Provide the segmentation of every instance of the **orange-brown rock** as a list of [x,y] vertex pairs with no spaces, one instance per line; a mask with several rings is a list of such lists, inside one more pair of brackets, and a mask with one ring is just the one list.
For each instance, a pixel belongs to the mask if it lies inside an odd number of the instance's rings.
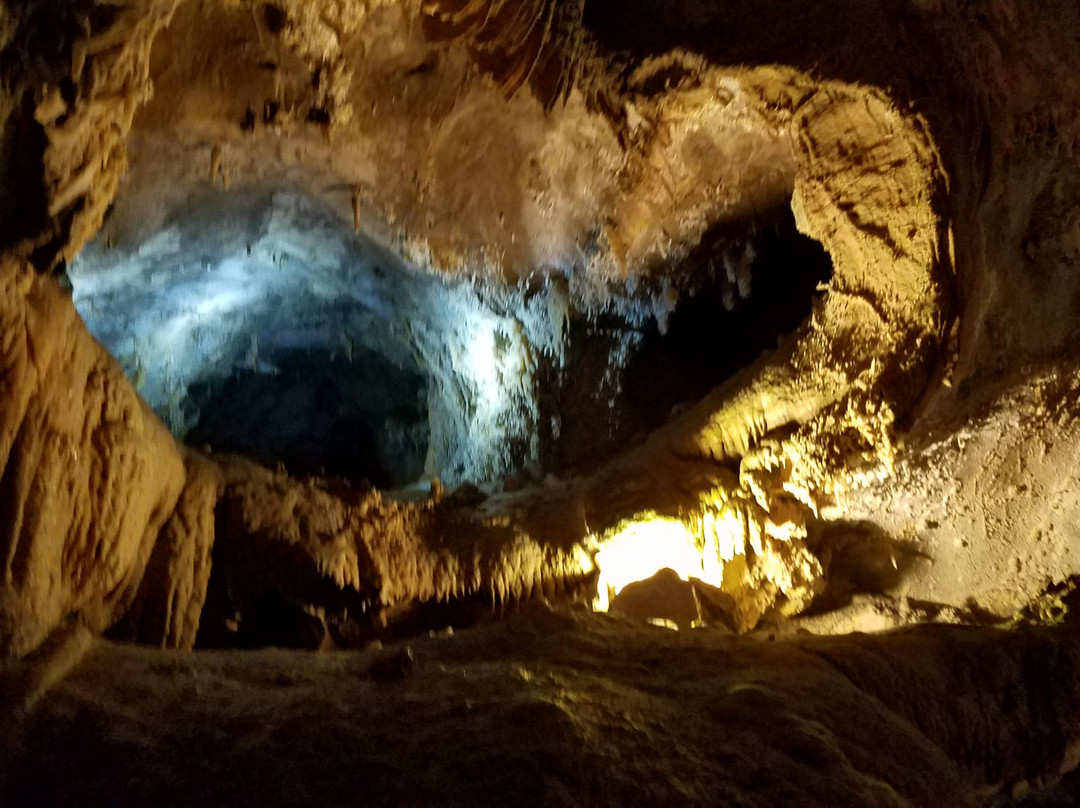
[[0,654],[17,656],[33,649],[66,620],[75,619],[103,632],[128,608],[160,530],[172,512],[185,480],[182,456],[169,432],[133,390],[114,359],[91,337],[77,315],[68,294],[53,280],[20,261],[5,260],[0,266],[0,502]]
[[162,647],[188,649],[193,647],[197,636],[211,572],[211,558],[215,537],[215,511],[223,483],[223,476],[217,465],[202,455],[189,450],[184,452],[186,476],[184,487],[172,513],[163,526],[151,553],[136,597],[114,634],[142,643]]

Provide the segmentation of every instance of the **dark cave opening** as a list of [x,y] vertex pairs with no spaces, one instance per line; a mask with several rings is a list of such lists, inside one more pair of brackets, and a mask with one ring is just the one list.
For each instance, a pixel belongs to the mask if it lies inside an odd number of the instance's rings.
[[[831,276],[831,261],[823,246],[798,232],[791,211],[786,208],[752,221],[714,226],[678,266],[676,275],[684,284],[678,301],[662,316],[633,317],[631,306],[569,321],[565,364],[558,370],[553,363],[536,381],[541,413],[557,420],[563,429],[542,442],[542,471],[586,473],[658,428],[680,408],[695,401],[790,336],[808,316],[816,295]],[[491,617],[489,595],[413,605],[409,611],[394,615],[393,626],[381,626],[365,596],[318,579],[307,579],[290,564],[272,564],[273,552],[254,549],[255,536],[236,543],[224,539],[215,546],[215,568],[198,643],[205,647],[355,647],[373,638],[394,639],[450,627],[463,628]],[[327,377],[347,368],[329,363],[317,383],[321,390],[304,389],[305,407],[332,408],[336,401],[323,385],[333,386],[335,394],[348,398],[349,382]],[[238,405],[248,381],[232,380],[216,394],[223,404],[206,403],[225,432],[236,422],[227,409]],[[218,512],[218,536],[236,534],[228,501]],[[352,366],[358,375],[377,372],[378,358]],[[641,290],[640,301],[657,301],[658,290]],[[372,379],[359,379],[355,390],[370,389]],[[422,377],[411,377],[419,399]],[[267,394],[258,389],[249,394],[263,402]],[[322,410],[312,416],[316,421],[330,417]],[[395,384],[405,390],[407,379]],[[540,417],[541,428],[551,420]]]
[[355,350],[348,356],[311,349],[275,354],[269,363],[272,369],[236,368],[228,378],[194,383],[187,390],[199,413],[198,420],[185,436],[185,442],[194,446],[210,446],[213,450],[243,454],[264,463],[282,462],[291,472],[311,474],[324,473],[385,488],[403,485],[422,477],[428,445],[427,390],[425,379],[418,371],[396,367],[374,352]]
[[[547,430],[543,466],[554,470],[580,472],[594,469],[629,445],[636,444],[670,418],[776,346],[809,316],[814,298],[832,274],[831,258],[821,244],[798,232],[790,207],[783,207],[751,221],[715,225],[670,274],[681,281],[678,301],[670,313],[636,322],[619,310],[608,310],[593,318],[577,318],[570,320],[566,369],[552,374],[541,394],[545,410],[552,417],[539,421]],[[612,358],[620,365],[613,373]]]
[[[180,439],[195,447],[240,454],[302,474],[327,474],[384,489],[401,488],[434,473],[450,486],[470,480],[492,491],[540,482],[546,475],[586,474],[654,431],[672,416],[766,352],[808,316],[815,293],[830,277],[831,261],[822,246],[798,232],[788,206],[745,221],[715,224],[689,253],[659,275],[672,280],[611,292],[607,306],[587,313],[570,308],[564,331],[548,307],[532,305],[527,289],[493,302],[480,287],[416,269],[361,240],[303,195],[271,190],[197,195],[158,231],[120,249],[103,239],[87,248],[71,271],[76,303],[92,332],[117,356],[134,384]],[[548,282],[542,294],[561,294]]]
[[386,488],[411,484],[424,474],[430,439],[429,398],[433,372],[419,359],[411,324],[428,322],[431,331],[440,329],[439,291],[431,278],[415,272],[338,223],[321,206],[301,194],[265,189],[251,189],[229,192],[201,191],[172,213],[159,229],[115,245],[106,234],[84,249],[70,270],[75,303],[92,333],[112,351],[137,389],[179,438],[193,447],[242,455],[301,474],[325,474]]

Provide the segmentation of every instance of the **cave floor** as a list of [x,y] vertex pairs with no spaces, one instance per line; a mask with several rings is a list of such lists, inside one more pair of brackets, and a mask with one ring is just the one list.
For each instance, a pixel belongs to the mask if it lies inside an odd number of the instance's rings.
[[[1032,660],[1053,657],[1057,674],[1080,659],[1080,641],[1061,628],[1006,631],[956,627],[845,637],[755,634],[738,638],[717,628],[680,632],[638,625],[585,610],[535,604],[499,622],[354,652],[230,651],[178,653],[94,640],[84,659],[19,722],[6,721],[0,781],[7,805],[518,805],[1014,805],[1008,794],[1026,789],[1024,756],[1046,756],[1047,702],[1078,702],[1032,675]],[[969,711],[937,711],[963,689]],[[975,681],[984,669],[998,670],[997,682]],[[1053,716],[1069,721],[1067,706]]]

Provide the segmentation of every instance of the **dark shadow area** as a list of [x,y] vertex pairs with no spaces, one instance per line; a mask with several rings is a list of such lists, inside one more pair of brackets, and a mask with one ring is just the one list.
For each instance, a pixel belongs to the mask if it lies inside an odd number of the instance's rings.
[[[898,87],[912,73],[927,78],[947,59],[931,30],[922,26],[907,4],[896,2],[869,3],[862,0],[840,0],[831,4],[812,0],[781,0],[765,3],[754,0],[734,0],[722,3],[667,3],[656,0],[589,0],[585,8],[584,25],[604,49],[622,54],[625,63],[633,65],[640,60],[680,48],[703,55],[717,64],[729,65],[778,63],[792,66],[823,77]],[[905,43],[914,41],[927,49],[923,59],[913,60],[904,56]],[[898,28],[906,37],[897,37]]]
[[[570,321],[566,370],[543,384],[542,408],[557,420],[558,435],[549,426],[551,418],[541,419],[544,467],[559,472],[584,472],[594,469],[666,422],[680,407],[696,401],[776,345],[808,316],[819,285],[828,281],[832,270],[831,258],[819,243],[799,233],[789,207],[751,221],[714,226],[680,265],[670,270],[670,277],[682,279],[681,299],[663,326],[654,319],[637,328],[615,311],[591,319],[579,318]],[[613,360],[623,364],[621,372],[613,366]]]
[[365,480],[377,487],[392,487],[412,482],[422,475],[429,437],[426,384],[421,374],[401,369],[372,353],[357,350],[351,358],[333,356],[325,350],[291,352],[273,356],[272,361],[254,368],[237,369],[229,379],[191,385],[188,402],[199,410],[198,422],[185,437],[187,444],[247,455],[263,462],[280,462],[295,473],[325,473],[357,481]]
[[[237,526],[235,515],[237,504],[227,499],[218,505],[215,515],[215,531],[218,537],[213,550],[212,572],[196,638],[196,648],[248,648],[275,647],[313,650],[330,645],[329,626],[336,624],[340,616],[352,614],[359,636],[366,640],[374,635],[374,611],[370,609],[368,597],[350,588],[341,588],[319,573],[303,549],[287,543],[249,535]],[[312,604],[318,604],[321,614],[313,613]]]
[[881,595],[892,594],[916,565],[930,561],[928,556],[910,543],[895,539],[880,527],[872,522],[839,521],[822,526],[820,534],[814,541],[816,552],[826,571],[828,586],[802,615],[810,617],[849,605],[855,596],[864,594]]
[[[448,495],[413,526],[415,533],[392,538],[402,525],[376,518],[357,531],[355,523],[341,528],[344,542],[352,531],[359,560],[359,578],[342,587],[325,571],[310,550],[289,538],[294,527],[302,537],[319,530],[309,507],[293,496],[303,488],[284,483],[264,488],[254,496],[246,486],[227,487],[214,508],[214,543],[206,598],[201,610],[196,641],[197,648],[361,648],[373,640],[385,642],[463,629],[495,621],[542,604],[591,603],[596,593],[597,569],[551,569],[541,577],[516,579],[507,548],[522,531],[538,540],[548,558],[567,557],[577,538],[567,526],[577,520],[572,508],[558,498],[536,499],[517,526],[499,522],[468,506],[459,495]],[[397,583],[405,586],[409,557],[416,559],[440,557],[448,569],[477,570],[476,587],[458,590],[453,596],[404,597],[385,604],[381,598],[388,566]],[[342,479],[321,477],[305,480],[356,513],[367,507],[363,501],[368,492]],[[371,560],[382,545],[396,547],[397,559]],[[280,506],[292,512],[289,518],[264,517],[281,513]],[[368,542],[369,529],[382,538]]]
[[12,115],[3,127],[0,136],[0,185],[6,190],[0,197],[0,250],[7,250],[27,234],[45,232],[49,226],[48,208],[45,188],[40,180],[43,170],[43,156],[47,143],[44,129],[33,120],[34,98],[28,93],[22,98],[21,113]]

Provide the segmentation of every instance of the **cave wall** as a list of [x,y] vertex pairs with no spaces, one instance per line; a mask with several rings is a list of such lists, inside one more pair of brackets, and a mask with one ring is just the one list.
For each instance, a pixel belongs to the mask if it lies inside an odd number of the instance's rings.
[[[319,200],[293,188],[261,184],[242,189],[196,188],[144,242],[113,242],[108,232],[86,247],[68,270],[77,309],[98,338],[119,358],[138,389],[179,438],[220,450],[248,448],[266,462],[283,461],[298,471],[326,472],[391,488],[436,475],[449,484],[498,480],[537,454],[537,406],[530,396],[538,364],[555,361],[563,319],[558,315],[560,290],[547,283],[534,290],[488,293],[466,279],[444,278],[410,264],[342,224]],[[255,409],[273,404],[273,394],[259,395],[258,384],[296,401],[293,411],[257,414]],[[345,453],[353,441],[364,442],[374,462],[331,456],[334,447]],[[250,381],[243,401],[235,380],[242,375]],[[209,413],[213,398],[226,404]],[[330,450],[323,462],[318,453],[320,445]],[[230,416],[237,429],[228,435]]]
[[127,609],[161,529],[172,512],[186,478],[180,452],[169,433],[134,391],[114,359],[92,339],[56,282],[9,256],[4,262],[3,419],[0,444],[5,459],[2,486],[5,574],[0,604],[0,642],[5,655],[20,656],[32,650],[73,613],[98,632],[110,627]]

